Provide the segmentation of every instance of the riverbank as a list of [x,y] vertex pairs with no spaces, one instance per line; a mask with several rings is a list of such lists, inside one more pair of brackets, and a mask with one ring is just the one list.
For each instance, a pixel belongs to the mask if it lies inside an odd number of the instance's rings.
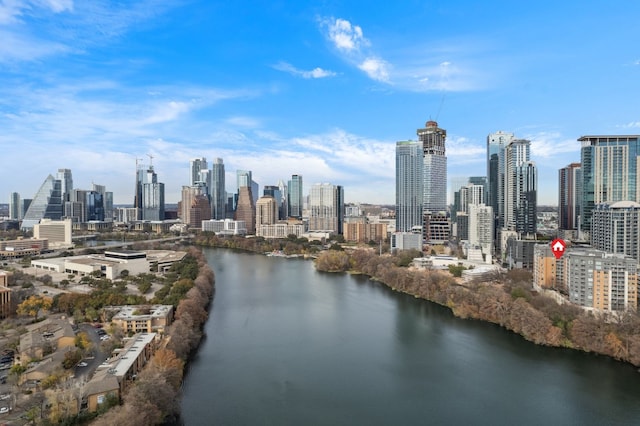
[[555,300],[531,290],[530,274],[520,270],[513,270],[488,283],[480,283],[464,286],[457,282],[449,274],[437,271],[422,271],[396,266],[393,256],[379,256],[370,250],[357,250],[350,253],[329,251],[321,253],[316,263],[317,269],[331,272],[348,271],[363,274],[395,290],[448,307],[459,318],[480,320],[496,324],[520,335],[527,340],[540,345],[575,349],[604,355],[640,367],[640,318],[637,313],[629,312],[622,314],[617,322],[609,322],[606,318],[568,304],[559,305]]
[[123,398],[121,405],[113,408],[97,419],[93,424],[97,426],[125,425],[177,424],[180,417],[180,402],[183,374],[190,358],[198,347],[203,337],[203,327],[208,317],[208,308],[213,299],[215,288],[215,279],[213,271],[207,263],[201,250],[192,247],[188,253],[196,259],[198,268],[189,283],[191,287],[176,308],[175,319],[160,349],[154,354],[149,363],[139,375],[134,385]]

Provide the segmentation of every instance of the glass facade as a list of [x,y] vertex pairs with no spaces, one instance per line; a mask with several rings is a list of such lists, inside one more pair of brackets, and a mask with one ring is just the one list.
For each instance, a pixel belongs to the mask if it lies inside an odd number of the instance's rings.
[[423,225],[422,213],[423,209],[423,184],[424,180],[422,150],[422,143],[411,141],[402,141],[396,143],[396,202],[395,206],[396,214],[396,231],[401,232],[411,232],[413,227]]

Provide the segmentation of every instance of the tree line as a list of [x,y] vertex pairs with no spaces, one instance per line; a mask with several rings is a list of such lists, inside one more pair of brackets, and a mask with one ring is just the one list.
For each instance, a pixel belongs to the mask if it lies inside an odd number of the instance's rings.
[[519,334],[529,341],[542,345],[571,348],[605,355],[640,367],[640,317],[634,310],[614,315],[605,315],[587,311],[569,303],[559,304],[553,299],[532,290],[532,277],[528,271],[516,270],[496,274],[491,281],[461,284],[449,272],[418,270],[402,266],[404,255],[380,256],[372,250],[360,249],[351,252],[339,251],[327,251],[320,253],[316,261],[316,269],[333,272],[350,271],[367,275],[393,289],[449,307],[457,317],[477,319],[494,323]]
[[[181,278],[185,280],[191,280],[193,284],[178,303],[175,316],[175,320],[169,329],[166,342],[155,354],[139,375],[134,384],[125,394],[122,399],[122,404],[111,409],[97,419],[93,424],[97,426],[124,425],[138,426],[164,424],[178,424],[180,412],[180,388],[183,377],[184,368],[191,354],[197,349],[202,337],[202,328],[208,316],[208,307],[214,295],[214,275],[200,250],[193,248],[188,251],[194,261],[181,266],[192,272],[192,278]],[[184,276],[184,269],[180,274]]]

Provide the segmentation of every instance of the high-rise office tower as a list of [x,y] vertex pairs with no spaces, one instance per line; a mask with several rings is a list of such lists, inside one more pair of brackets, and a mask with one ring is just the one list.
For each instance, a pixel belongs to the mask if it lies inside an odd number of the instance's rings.
[[102,198],[102,205],[104,210],[103,215],[103,220],[109,222],[113,221],[114,214],[113,203],[113,192],[106,191],[106,186],[93,183],[92,186],[92,190],[101,194]]
[[12,192],[10,195],[9,212],[9,219],[13,220],[17,220],[21,219],[20,208],[20,194],[16,192]]
[[280,219],[286,220],[288,215],[288,190],[286,185],[283,180],[279,180],[278,185],[279,190],[281,199],[279,203],[280,207],[279,216]]
[[530,140],[515,139],[505,149],[505,187],[504,214],[505,228],[524,234],[535,234],[537,229],[537,169],[534,163],[530,161]]
[[70,201],[73,193],[73,184],[72,173],[70,169],[59,169],[55,178],[61,181],[61,192],[62,202]]
[[487,135],[487,180],[488,180],[486,197],[488,205],[492,207],[496,220],[494,227],[496,230],[504,226],[504,196],[505,186],[505,149],[514,139],[514,134],[501,131]]
[[580,163],[572,163],[567,166],[559,170],[558,226],[560,230],[577,230],[579,225],[578,221],[580,216],[580,206],[582,198],[582,175]]
[[640,152],[640,135],[603,135],[601,136],[583,136],[578,139],[581,143],[582,196],[581,209],[581,226],[583,230],[589,232],[591,228],[592,212],[596,204],[605,203],[612,203],[618,201],[640,201],[640,186],[638,180],[638,156]]
[[45,180],[31,202],[24,216],[21,228],[25,230],[31,230],[35,224],[39,223],[41,219],[46,218],[56,220],[61,220],[64,211],[63,208],[62,193],[61,189],[62,185],[61,180],[55,178],[50,174]]
[[182,222],[192,228],[200,229],[203,220],[211,220],[211,206],[208,198],[205,192],[207,187],[201,182],[191,186],[182,186],[181,199],[178,209]]
[[281,192],[280,187],[275,185],[265,185],[263,191],[263,196],[272,196],[276,203],[277,209],[278,215],[277,213],[276,219],[287,219],[281,216],[282,208],[282,200],[283,198]]
[[256,231],[260,225],[271,225],[276,223],[278,219],[278,212],[276,199],[271,195],[265,195],[259,198],[258,202],[256,204]]
[[342,234],[344,215],[344,194],[343,187],[338,185],[332,185],[328,183],[322,184],[314,184],[311,189],[309,200],[309,231],[330,231],[338,234]]
[[423,211],[436,212],[446,211],[447,207],[446,201],[447,171],[447,159],[445,153],[445,148],[446,130],[439,128],[437,122],[431,120],[426,122],[426,127],[417,130],[418,140],[422,143],[424,167],[424,178],[423,189],[424,193],[423,202]]
[[414,226],[423,226],[423,200],[424,194],[423,187],[424,181],[422,143],[411,141],[401,141],[396,143],[396,202],[395,206],[396,214],[396,231],[403,232],[410,232]]
[[303,184],[302,175],[292,175],[292,179],[288,183],[288,193],[287,197],[288,203],[288,216],[294,218],[302,219],[303,211]]
[[225,219],[226,215],[226,209],[227,199],[225,187],[225,168],[222,158],[215,158],[212,165],[211,176],[211,187],[209,191],[209,194],[211,198],[211,209],[212,219],[219,220]]
[[251,186],[240,186],[238,192],[238,197],[237,206],[234,219],[238,221],[244,221],[247,229],[247,234],[255,234],[255,228],[256,224],[255,217],[255,205],[253,202],[253,197],[251,193]]
[[147,167],[139,164],[136,160],[136,191],[134,201],[134,207],[138,209],[138,220],[157,221],[164,220],[165,212],[165,197],[164,183],[158,182],[156,173],[152,164]]
[[237,170],[236,173],[237,184],[238,192],[239,194],[239,188],[244,187],[251,187],[252,177],[252,173],[251,171],[243,170]]
[[190,160],[190,185],[193,186],[198,182],[202,182],[201,171],[207,171],[208,167],[206,158],[198,158]]

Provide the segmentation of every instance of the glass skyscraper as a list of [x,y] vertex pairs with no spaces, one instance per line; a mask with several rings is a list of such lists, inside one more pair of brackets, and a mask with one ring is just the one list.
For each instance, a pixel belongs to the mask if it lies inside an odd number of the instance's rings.
[[401,141],[396,143],[396,201],[395,205],[396,215],[396,231],[403,232],[410,232],[414,226],[422,226],[423,199],[424,195],[423,186],[424,181],[422,143],[413,141]]
[[226,215],[226,207],[227,199],[225,187],[225,167],[222,158],[216,158],[212,164],[211,183],[210,193],[211,199],[211,211],[212,219],[219,220],[225,219]]
[[24,216],[21,228],[27,230],[31,230],[35,224],[39,224],[41,219],[46,218],[56,220],[60,220],[63,215],[62,184],[61,180],[55,178],[50,174],[45,180],[31,202]]
[[581,151],[582,186],[581,221],[581,228],[587,232],[591,230],[592,213],[595,206],[601,203],[611,203],[619,201],[640,201],[638,179],[637,175],[638,169],[637,165],[639,152],[640,135],[613,135],[609,136],[583,136],[578,139],[582,144]]
[[288,216],[295,218],[302,219],[303,209],[303,182],[302,175],[292,175],[292,179],[289,180],[287,188],[288,192],[287,201],[288,199]]

